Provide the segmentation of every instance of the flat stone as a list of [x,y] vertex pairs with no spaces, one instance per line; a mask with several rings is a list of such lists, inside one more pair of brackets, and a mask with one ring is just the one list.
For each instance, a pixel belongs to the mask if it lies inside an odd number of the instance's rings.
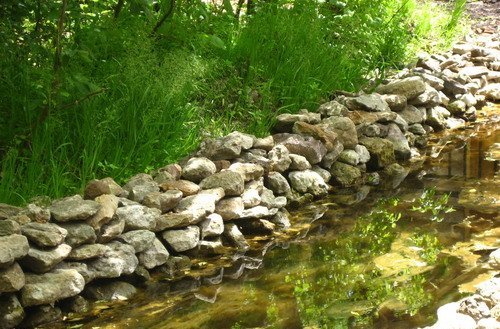
[[2,294],[2,298],[0,298],[0,328],[4,329],[8,329],[15,328],[20,324],[23,319],[25,315],[24,310],[15,294]]
[[134,230],[121,234],[119,238],[134,247],[136,253],[142,252],[151,247],[156,237],[155,233],[148,230]]
[[28,223],[22,226],[21,230],[23,235],[27,237],[29,241],[35,244],[40,247],[54,247],[64,242],[65,238],[68,234],[67,230],[55,224],[49,223],[39,223],[31,222],[33,223]]
[[64,198],[53,202],[49,209],[54,220],[60,222],[64,222],[80,220],[85,220],[90,217],[97,213],[101,206],[97,202],[89,200],[85,200],[79,195],[75,195],[73,196]]
[[425,91],[425,83],[421,77],[414,76],[398,80],[396,80],[385,85],[380,86],[375,90],[379,93],[384,94],[395,94],[405,96],[409,100],[421,94]]
[[28,253],[20,262],[24,268],[37,273],[42,273],[50,271],[52,268],[63,260],[68,256],[72,249],[68,244],[62,244],[54,248],[41,250],[34,247],[30,248]]
[[95,273],[89,269],[86,263],[73,261],[63,261],[55,266],[53,270],[57,270],[64,269],[62,270],[69,269],[76,270],[77,272],[81,274],[84,279],[85,283],[86,284],[90,282],[95,279]]
[[179,252],[187,251],[196,247],[200,239],[200,230],[198,226],[189,226],[183,229],[163,231],[162,236],[168,244],[174,251]]
[[187,180],[198,183],[205,178],[216,173],[217,168],[215,164],[209,159],[205,157],[195,157],[188,160],[187,164],[183,168],[182,177]]
[[170,213],[162,214],[157,220],[156,226],[154,229],[155,232],[159,232],[163,231],[167,229],[185,227],[199,222],[200,218],[193,213],[185,212],[181,213]]
[[205,220],[200,223],[201,235],[201,239],[204,239],[206,237],[211,237],[218,236],[222,234],[224,230],[224,224],[223,217],[220,215],[216,213],[212,214],[210,214]]
[[311,170],[305,170],[303,171],[293,171],[289,173],[290,183],[293,189],[301,193],[310,193],[315,196],[320,196],[328,194],[328,185],[324,181],[322,177],[317,173]]
[[118,196],[123,196],[125,192],[111,177],[107,177],[99,180],[98,179],[94,179],[87,184],[84,191],[84,195],[85,199],[94,199],[99,196],[107,194]]
[[206,178],[200,183],[200,187],[204,189],[223,188],[226,196],[238,196],[242,194],[244,190],[244,180],[241,174],[231,171],[222,171]]
[[14,261],[23,257],[28,254],[29,248],[28,239],[24,235],[16,234],[5,236],[0,236],[0,269],[2,268],[9,267]]
[[9,267],[5,269],[0,269],[0,293],[13,292],[20,290],[24,286],[25,282],[25,277],[23,272],[21,268],[18,263],[15,263]]
[[67,223],[61,224],[61,227],[67,231],[67,234],[64,242],[72,247],[75,247],[84,244],[90,244],[94,243],[97,239],[95,231],[91,226],[84,223],[78,223]]
[[0,220],[8,219],[10,217],[18,215],[21,212],[22,208],[21,208],[3,203],[0,203]]
[[125,223],[125,231],[145,229],[147,230],[151,230],[155,228],[157,218],[160,216],[161,212],[160,210],[139,205],[130,205],[132,206],[121,207],[116,210],[116,215],[118,219],[123,219]]
[[458,71],[459,75],[464,75],[469,77],[472,79],[487,75],[489,73],[489,69],[487,67],[483,66],[469,66],[463,68]]
[[177,212],[181,213],[185,212],[194,214],[194,217],[200,220],[205,216],[215,211],[215,205],[217,201],[217,197],[213,195],[207,194],[196,194],[198,195],[189,196],[181,200],[175,210]]
[[176,181],[169,181],[162,184],[160,186],[163,191],[176,190],[181,191],[184,197],[197,194],[200,190],[200,186],[192,182],[185,180],[178,180]]
[[373,93],[371,94],[367,94],[356,97],[350,98],[347,99],[347,107],[351,110],[358,110],[375,112],[379,112],[390,111],[390,108],[386,101],[382,98],[380,94]]
[[170,255],[168,251],[159,239],[155,238],[152,243],[150,247],[146,249],[142,252],[138,254],[139,264],[143,266],[147,269],[152,269],[159,266],[163,265],[167,262]]
[[81,274],[72,269],[61,269],[40,275],[26,274],[26,283],[21,292],[21,303],[24,307],[38,305],[51,304],[59,300],[77,295],[84,289],[85,281]]
[[278,132],[284,132],[286,133],[291,132],[293,125],[297,122],[303,122],[311,124],[315,124],[320,122],[321,118],[320,113],[305,112],[298,114],[289,114],[287,113],[278,115],[276,118],[277,121],[275,127],[272,129]]
[[269,171],[283,172],[287,170],[291,164],[290,153],[287,148],[283,145],[277,145],[268,153],[269,163]]
[[16,221],[10,220],[0,220],[0,236],[8,236],[14,234],[19,234],[21,233],[21,229],[20,225]]
[[243,201],[241,197],[233,197],[231,198],[227,198],[219,201],[216,206],[215,211],[218,214],[225,220],[231,220],[235,219],[240,218],[245,208]]
[[66,260],[74,261],[78,261],[96,258],[103,256],[111,249],[109,247],[102,244],[86,244],[88,245],[83,245],[75,248],[71,251]]
[[397,115],[396,113],[391,111],[381,112],[371,112],[356,110],[354,111],[350,111],[347,117],[350,118],[355,125],[364,124],[371,124],[377,122],[385,123],[393,121],[396,119]]

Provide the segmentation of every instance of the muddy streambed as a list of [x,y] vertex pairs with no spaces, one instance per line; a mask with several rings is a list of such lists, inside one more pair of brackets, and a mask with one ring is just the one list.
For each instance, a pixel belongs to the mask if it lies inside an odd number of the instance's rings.
[[500,111],[498,106],[485,112],[484,122],[437,135],[430,141],[429,154],[408,164],[409,174],[403,182],[394,181],[381,188],[360,187],[354,190],[342,191],[291,213],[293,228],[285,234],[268,237],[254,237],[251,251],[214,260],[195,261],[185,277],[172,279],[159,272],[130,300],[110,303],[96,302],[87,314],[73,315],[50,328],[220,328],[413,328],[434,323],[436,309],[442,304],[458,299],[464,294],[473,292],[475,284],[498,274],[486,268],[482,263],[491,250],[500,247],[500,226],[499,213],[500,195],[499,180],[500,136],[498,132]]

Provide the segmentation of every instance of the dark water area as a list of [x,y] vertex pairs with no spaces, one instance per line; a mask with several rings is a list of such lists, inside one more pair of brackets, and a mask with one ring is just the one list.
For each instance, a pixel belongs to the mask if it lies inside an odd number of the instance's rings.
[[215,328],[222,329],[255,328],[415,328],[433,324],[437,307],[474,291],[474,284],[499,274],[482,265],[488,254],[500,246],[500,196],[499,179],[500,107],[491,109],[485,122],[437,135],[430,141],[429,154],[406,165],[410,173],[399,186],[386,189],[362,187],[355,190],[339,191],[329,197],[291,213],[293,227],[287,234],[251,239],[252,249],[247,253],[224,257],[213,262],[199,261],[183,279],[167,279],[160,273],[131,300],[111,303],[95,303],[91,311],[85,315],[71,316],[58,326],[64,328]]

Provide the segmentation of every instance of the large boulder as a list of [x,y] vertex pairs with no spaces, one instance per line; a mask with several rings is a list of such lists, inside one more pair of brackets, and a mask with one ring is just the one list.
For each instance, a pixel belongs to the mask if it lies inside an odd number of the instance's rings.
[[396,80],[385,85],[381,85],[376,89],[378,93],[385,94],[393,94],[405,96],[409,100],[425,92],[426,87],[425,83],[421,77],[414,76],[398,80]]
[[214,174],[216,171],[216,165],[212,161],[207,158],[203,157],[195,157],[188,160],[187,164],[183,168],[182,177],[187,180],[198,183],[203,179],[209,176]]
[[54,247],[64,242],[65,236],[66,238],[68,232],[63,228],[55,224],[51,223],[38,223],[33,222],[23,225],[21,229],[23,234],[23,235],[27,237],[29,241],[35,244],[40,247]]
[[393,143],[385,139],[376,137],[364,137],[360,139],[360,144],[365,146],[368,150],[370,154],[370,160],[367,164],[368,167],[375,170],[380,169],[390,164],[395,162],[394,148]]
[[77,295],[84,289],[85,281],[81,274],[72,269],[61,269],[40,275],[26,274],[26,283],[21,292],[21,303],[24,307],[37,305],[52,304],[59,300]]
[[320,196],[328,194],[328,186],[320,175],[314,171],[310,170],[305,170],[303,171],[294,171],[289,173],[290,183],[293,189],[301,193],[310,193],[315,196]]
[[85,200],[79,195],[75,195],[73,196],[64,198],[53,202],[49,209],[54,220],[60,222],[64,222],[81,220],[85,220],[90,217],[96,214],[100,208],[100,204],[94,201],[90,200]]
[[164,239],[173,250],[177,252],[181,252],[193,249],[193,248],[197,247],[200,239],[200,230],[198,226],[189,226],[182,229],[163,231],[162,236]]
[[233,171],[222,171],[206,178],[201,181],[200,186],[201,188],[206,189],[220,188],[224,189],[225,195],[228,196],[238,196],[242,194],[244,190],[244,180],[241,174]]
[[295,134],[277,134],[272,136],[276,143],[283,145],[287,148],[289,152],[303,156],[312,164],[320,163],[327,151],[326,147],[318,140],[308,136],[303,136]]

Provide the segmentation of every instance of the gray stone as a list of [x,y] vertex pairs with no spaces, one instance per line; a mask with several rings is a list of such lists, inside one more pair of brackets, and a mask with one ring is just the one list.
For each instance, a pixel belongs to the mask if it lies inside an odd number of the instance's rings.
[[265,218],[270,217],[276,214],[278,209],[268,209],[267,207],[263,206],[258,206],[246,209],[242,212],[241,219],[254,219]]
[[395,94],[405,96],[409,100],[425,92],[425,83],[421,77],[414,76],[399,80],[391,82],[386,85],[379,86],[376,90],[382,94]]
[[101,206],[97,202],[89,200],[83,200],[80,195],[76,195],[64,198],[53,202],[49,209],[53,218],[57,221],[62,222],[74,221],[79,220],[84,220],[96,214]]
[[303,136],[295,134],[277,134],[273,136],[275,143],[283,145],[287,148],[289,152],[303,156],[312,164],[320,163],[327,151],[326,147],[320,141],[309,136]]
[[2,220],[10,218],[10,217],[18,215],[21,211],[22,209],[18,207],[2,203],[0,203],[0,220]]
[[289,190],[290,192],[290,186],[288,182],[284,176],[281,173],[277,172],[269,172],[269,173],[265,178],[265,186],[277,194],[286,194]]
[[10,220],[0,220],[0,236],[8,236],[14,234],[19,234],[21,233],[21,229],[20,225],[16,221]]
[[214,174],[216,171],[216,167],[214,163],[207,158],[203,157],[195,157],[188,160],[187,164],[183,167],[182,177],[190,181],[197,183],[209,176]]
[[197,194],[200,190],[200,186],[192,182],[185,180],[177,180],[175,181],[169,181],[164,183],[160,186],[163,191],[167,191],[174,190],[181,191],[184,197]]
[[25,209],[21,211],[21,214],[28,216],[31,220],[32,221],[37,222],[44,223],[49,221],[51,216],[49,209],[42,207],[32,203],[31,203],[27,205]]
[[371,112],[363,111],[355,110],[357,111],[352,111],[346,116],[351,119],[355,125],[364,124],[368,125],[376,122],[385,123],[394,121],[397,117],[397,113],[391,111],[377,112]]
[[181,200],[175,210],[176,212],[183,213],[192,213],[197,220],[199,221],[207,215],[215,211],[215,205],[218,199],[216,196],[208,194],[196,194],[198,195],[189,196]]
[[181,252],[189,250],[194,248],[198,245],[200,238],[200,230],[198,226],[188,226],[187,228],[181,229],[165,231],[162,234],[162,236],[168,244],[173,250],[177,252]]
[[200,223],[201,233],[201,239],[204,239],[206,237],[218,236],[222,234],[224,230],[224,226],[223,217],[220,215],[216,213],[209,215],[205,220]]
[[196,218],[194,213],[185,212],[181,213],[167,213],[160,216],[157,220],[156,226],[154,229],[155,232],[159,232],[163,231],[167,229],[185,227],[199,222],[200,218],[198,215]]
[[426,84],[426,88],[425,92],[412,99],[411,104],[417,106],[422,106],[429,107],[438,105],[441,103],[441,99],[439,94],[437,90],[432,87]]
[[262,149],[268,151],[270,151],[274,146],[275,145],[272,136],[268,136],[263,138],[258,138],[256,139],[254,144],[254,148],[258,149]]
[[[263,206],[269,208],[281,208],[285,206],[286,206],[287,200],[285,196],[275,197],[275,196],[272,190],[265,188],[264,188],[261,194],[261,206]],[[258,209],[260,208],[255,208]]]
[[375,93],[367,94],[352,98],[348,98],[346,103],[350,110],[357,110],[379,112],[390,111],[389,105],[387,103],[381,96],[382,95]]
[[311,170],[307,170],[303,171],[294,171],[289,173],[290,183],[293,189],[301,193],[310,193],[315,196],[320,196],[324,195],[328,193],[328,185],[324,181],[322,177],[317,173]]
[[99,233],[99,237],[98,241],[102,243],[105,243],[110,241],[121,234],[122,234],[125,228],[125,219],[116,217],[102,227]]
[[81,274],[72,269],[59,269],[52,272],[39,275],[26,274],[26,283],[21,292],[21,303],[24,307],[38,305],[51,304],[59,300],[77,295],[84,289],[85,281]]
[[204,189],[223,188],[226,196],[238,196],[242,194],[244,190],[244,180],[241,174],[231,171],[222,171],[206,178],[201,181],[200,187]]
[[351,186],[356,185],[360,182],[362,175],[360,169],[354,166],[340,162],[336,162],[331,166],[330,172],[332,176],[332,180],[338,184],[343,187],[347,187]]
[[407,103],[407,99],[405,96],[401,95],[381,95],[382,99],[387,103],[390,109],[391,110],[397,112],[402,110],[406,107]]
[[328,102],[321,105],[318,109],[318,111],[321,115],[324,118],[332,116],[343,116],[347,114],[348,110],[346,106],[342,104],[337,101],[333,100],[333,101]]
[[136,253],[142,252],[150,247],[156,237],[154,233],[148,230],[134,230],[121,234],[119,238],[134,247]]
[[138,255],[139,264],[143,266],[147,269],[152,269],[166,263],[170,255],[168,251],[159,239],[155,238],[151,246],[140,253]]
[[90,226],[96,230],[99,230],[102,226],[110,221],[113,217],[118,207],[119,202],[119,198],[117,196],[110,194],[104,194],[96,197],[94,201],[101,205],[99,211],[94,215],[85,221],[90,225]]
[[23,272],[21,268],[18,263],[15,263],[9,267],[5,269],[0,269],[0,293],[13,292],[20,290],[24,286],[25,282],[25,277]]
[[355,151],[359,156],[359,163],[367,163],[370,159],[370,154],[367,148],[363,145],[358,145],[355,147]]
[[[337,135],[339,140],[345,148],[349,149],[353,149],[358,143],[357,133],[355,125],[351,119],[344,117],[331,117],[323,120],[322,123],[326,125],[332,129]],[[315,163],[310,162],[314,165]]]
[[240,218],[244,209],[245,209],[243,201],[241,197],[233,197],[231,198],[227,198],[222,200],[218,202],[215,208],[215,212],[221,216],[225,220],[231,220],[235,219]]
[[85,288],[84,295],[90,299],[97,300],[109,301],[118,300],[127,300],[131,298],[136,294],[137,290],[134,286],[129,283],[121,281],[114,281],[110,282],[106,282],[94,283]]
[[355,166],[360,162],[360,157],[358,153],[354,150],[345,150],[341,152],[337,160],[341,162]]
[[85,188],[84,195],[85,199],[94,199],[101,195],[108,194],[118,196],[124,196],[125,192],[111,177],[107,177],[99,180],[95,179],[89,182]]
[[35,244],[40,247],[54,247],[64,242],[65,238],[68,234],[67,230],[55,224],[49,223],[37,223],[33,222],[23,225],[21,229],[23,234],[23,235],[27,237],[29,241]]
[[291,164],[290,153],[287,148],[283,145],[277,145],[268,153],[269,163],[269,170],[279,172],[283,172],[287,170]]
[[253,207],[259,205],[261,201],[261,198],[257,189],[251,188],[246,188],[241,196],[243,203],[245,208]]
[[128,198],[134,201],[138,202],[142,202],[145,196],[153,192],[158,192],[160,189],[157,183],[153,179],[151,175],[145,174],[139,174],[132,177],[122,188],[128,192]]
[[289,219],[288,212],[285,210],[281,211],[279,211],[276,215],[271,218],[270,219],[271,222],[276,225],[276,227],[280,230],[285,230],[291,227],[291,224]]
[[130,205],[132,206],[121,207],[116,210],[116,215],[118,219],[124,220],[125,224],[125,231],[143,229],[152,230],[156,225],[156,219],[160,216],[161,212],[160,210],[139,205]]
[[444,87],[443,91],[447,94],[455,95],[460,94],[465,94],[469,91],[467,87],[463,84],[451,78],[444,78]]
[[472,79],[481,77],[486,75],[489,73],[489,69],[487,67],[483,66],[468,66],[459,70],[458,74],[460,75],[464,75],[469,77]]
[[321,163],[321,166],[327,169],[330,169],[332,165],[338,158],[340,154],[344,149],[344,147],[342,143],[338,142],[335,146],[334,149],[326,154]]
[[320,167],[321,166],[316,165],[312,167],[311,170],[317,173],[322,177],[325,182],[329,182],[331,178],[331,175],[329,171]]
[[68,256],[72,249],[68,244],[62,244],[54,248],[41,250],[34,247],[30,247],[28,254],[24,258],[20,260],[20,262],[24,268],[37,273],[42,273],[50,271],[52,268],[63,260]]
[[248,243],[236,224],[232,223],[228,223],[224,225],[224,236],[235,246],[239,249],[242,250],[246,250],[250,247]]
[[82,223],[69,223],[65,224],[61,224],[61,227],[67,231],[67,235],[64,242],[72,247],[75,247],[84,244],[90,244],[95,243],[97,238],[94,229],[90,226],[86,224]]
[[382,168],[390,164],[395,162],[394,149],[393,143],[387,140],[381,138],[375,137],[364,137],[360,139],[360,144],[366,147],[370,153],[370,160],[367,164],[368,168],[378,169]]
[[421,110],[416,107],[412,105],[406,107],[403,111],[399,112],[399,115],[410,125],[417,123],[422,123],[425,119],[425,114],[426,114],[425,110]]
[[411,154],[410,148],[407,139],[396,124],[389,124],[388,127],[389,127],[388,134],[386,139],[393,143],[394,152],[396,159],[401,160],[406,160],[410,158]]
[[25,315],[24,310],[15,294],[2,294],[2,298],[0,298],[0,329],[9,329],[16,328],[20,324],[23,319]]
[[311,165],[307,160],[306,158],[300,155],[296,154],[290,154],[290,158],[292,161],[290,165],[289,169],[294,170],[302,170],[311,169]]
[[170,190],[163,193],[159,192],[154,192],[149,194],[144,197],[143,204],[147,207],[159,209],[163,213],[167,212],[167,211],[171,210],[177,206],[183,195],[181,191],[175,190]]
[[86,284],[90,282],[95,279],[95,273],[89,269],[86,263],[80,262],[76,262],[64,261],[55,266],[54,270],[66,269],[70,269],[75,270],[79,273],[81,274],[84,279]]
[[72,250],[66,259],[72,261],[78,261],[96,258],[103,256],[111,249],[109,247],[102,244],[86,244],[72,249]]
[[427,118],[425,122],[426,124],[430,126],[437,131],[444,129],[446,126],[446,121],[445,112],[442,110],[447,110],[439,106],[438,106],[428,109],[427,110]]
[[14,261],[23,257],[27,254],[29,250],[29,246],[28,241],[26,237],[18,234],[14,234],[12,235],[0,237],[0,269],[10,266]]
[[257,164],[249,163],[233,163],[228,169],[229,171],[233,171],[240,174],[243,178],[245,182],[248,182],[259,178],[263,176],[264,172],[264,168],[261,166]]
[[245,134],[238,132],[234,132],[222,138],[214,139],[208,139],[202,142],[202,144],[198,153],[199,156],[203,156],[213,160],[229,160],[237,158],[241,153],[242,150],[250,149],[253,145],[255,137]]
[[421,124],[417,123],[418,124],[414,124],[410,125],[408,130],[412,133],[418,135],[425,135],[427,134],[425,130]]
[[135,249],[130,245],[121,243],[116,240],[105,245],[111,249],[103,256],[88,262],[88,267],[95,278],[116,278],[122,275],[133,274],[138,265],[138,260],[135,254]]
[[450,113],[455,116],[462,116],[465,114],[467,107],[467,106],[464,102],[460,100],[456,100],[448,104],[447,108]]
[[488,100],[495,101],[499,101],[500,99],[500,83],[492,83],[480,89],[478,92],[479,95],[484,95]]

